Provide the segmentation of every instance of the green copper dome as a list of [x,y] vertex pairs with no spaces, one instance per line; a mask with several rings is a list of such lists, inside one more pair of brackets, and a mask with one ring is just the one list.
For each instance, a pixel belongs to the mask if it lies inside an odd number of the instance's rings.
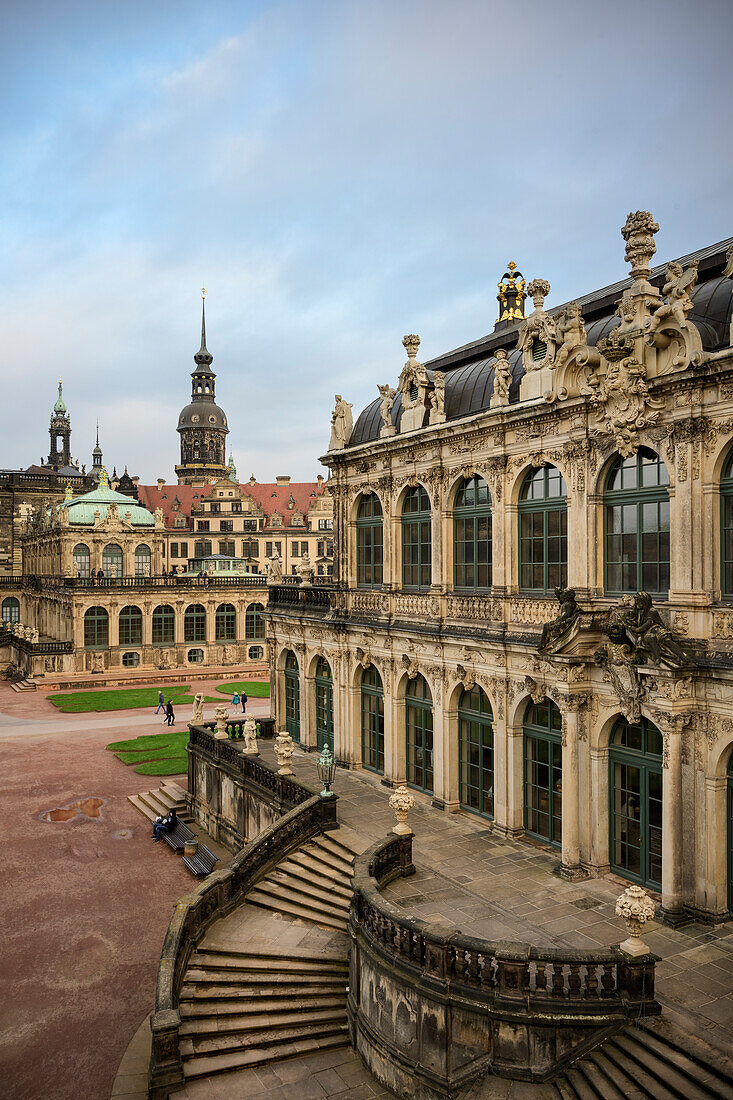
[[90,492],[74,498],[64,504],[70,525],[83,525],[94,526],[96,511],[102,519],[107,515],[110,505],[117,504],[120,519],[125,520],[129,511],[129,520],[134,526],[151,528],[155,527],[155,518],[152,513],[126,495],[112,490],[109,486],[106,472],[103,467],[98,487]]
[[67,411],[67,408],[63,399],[62,392],[62,383],[59,379],[58,388],[58,392],[59,396],[54,405],[54,413],[60,415],[65,415]]

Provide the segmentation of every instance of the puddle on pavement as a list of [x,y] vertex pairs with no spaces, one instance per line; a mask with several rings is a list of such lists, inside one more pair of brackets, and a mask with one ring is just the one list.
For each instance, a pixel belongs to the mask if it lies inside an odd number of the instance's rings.
[[101,807],[105,804],[102,799],[93,797],[79,799],[63,807],[59,807],[43,812],[39,817],[46,822],[65,822],[79,816],[95,819],[100,817]]

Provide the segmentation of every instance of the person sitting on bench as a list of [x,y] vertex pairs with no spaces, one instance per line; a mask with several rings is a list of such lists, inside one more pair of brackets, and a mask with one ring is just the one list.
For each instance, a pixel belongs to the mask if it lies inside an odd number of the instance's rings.
[[177,817],[175,809],[173,807],[165,817],[158,816],[153,823],[153,833],[152,837],[157,843],[160,839],[162,834],[174,831],[177,824]]

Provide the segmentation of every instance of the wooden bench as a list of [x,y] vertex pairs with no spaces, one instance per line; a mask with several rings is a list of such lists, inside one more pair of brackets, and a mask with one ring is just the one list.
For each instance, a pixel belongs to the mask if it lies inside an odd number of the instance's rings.
[[216,857],[204,844],[199,844],[196,854],[191,856],[183,855],[183,861],[190,871],[199,878],[208,875],[213,870],[215,863],[219,861],[219,857]]
[[178,819],[174,830],[162,834],[163,838],[172,849],[177,852],[182,852],[185,846],[186,842],[196,839],[196,835],[185,823]]

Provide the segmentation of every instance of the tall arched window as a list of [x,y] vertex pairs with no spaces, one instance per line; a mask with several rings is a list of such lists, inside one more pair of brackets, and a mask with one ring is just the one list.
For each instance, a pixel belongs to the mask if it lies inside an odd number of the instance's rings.
[[233,604],[225,603],[217,607],[215,615],[215,636],[217,641],[236,641],[236,610]]
[[558,708],[549,699],[537,704],[529,704],[524,723],[524,820],[527,833],[560,848],[562,839],[562,719]]
[[727,774],[727,888],[727,902],[729,911],[733,911],[733,752],[728,759]]
[[107,648],[109,643],[109,623],[107,610],[100,606],[93,606],[86,611],[84,618],[84,648]]
[[288,651],[285,662],[284,674],[285,694],[285,720],[286,730],[295,741],[300,742],[300,697],[299,668],[297,659],[293,651]]
[[646,448],[640,448],[636,454],[627,458],[619,457],[612,466],[607,476],[604,495],[605,551],[605,590],[609,593],[635,592],[641,589],[659,597],[668,595],[670,572],[670,541],[668,476],[665,464],[656,453]]
[[2,621],[6,623],[20,622],[20,604],[18,598],[14,597],[6,597],[2,602]]
[[363,671],[361,683],[361,706],[362,760],[363,766],[384,775],[384,694],[381,676],[376,668],[372,665]]
[[431,518],[429,497],[421,484],[409,489],[405,497],[402,510],[402,588],[415,589],[429,589],[431,584]]
[[488,486],[483,478],[477,475],[463,480],[456,493],[454,509],[454,583],[456,588],[474,590],[487,590],[491,587],[492,553],[492,531],[491,498]]
[[264,608],[262,604],[258,603],[252,603],[246,608],[245,623],[245,640],[261,639],[265,639],[265,621],[263,616]]
[[334,748],[333,719],[333,687],[331,667],[324,657],[318,657],[315,674],[315,699],[317,748],[320,752],[327,744],[332,752]]
[[140,577],[146,577],[151,575],[151,552],[150,547],[146,544],[141,544],[136,547],[134,558],[135,576]]
[[206,611],[202,604],[192,604],[187,607],[184,614],[184,642],[188,643],[206,641]]
[[75,575],[82,578],[88,578],[90,575],[90,552],[89,547],[85,544],[77,544],[73,550],[73,559]]
[[661,889],[662,859],[662,735],[656,727],[643,716],[639,723],[632,724],[623,718],[618,721],[612,735],[609,756],[609,783],[611,827],[611,868],[620,874],[657,890]]
[[551,464],[537,469],[528,474],[523,483],[519,499],[520,589],[545,593],[552,592],[556,586],[567,585],[567,531],[566,484],[559,470]]
[[376,493],[364,494],[360,502],[356,521],[357,537],[357,587],[381,586],[383,580],[383,514],[381,505]]
[[154,609],[152,617],[152,643],[155,645],[170,645],[175,643],[175,614],[173,608],[169,605],[160,605]]
[[408,681],[405,694],[406,712],[406,738],[407,780],[408,784],[432,795],[434,782],[433,767],[433,711],[431,691],[423,675],[419,675]]
[[103,549],[102,558],[102,569],[105,577],[118,578],[123,576],[123,552],[121,548],[118,544],[109,544]]
[[470,691],[463,690],[458,708],[459,756],[459,798],[462,808],[490,817],[494,815],[494,764],[493,713],[488,697],[482,689],[476,686]]
[[119,644],[125,646],[142,644],[142,638],[143,622],[141,609],[134,605],[129,605],[122,608],[119,614]]
[[721,501],[721,539],[722,561],[722,577],[721,584],[723,595],[733,597],[733,450],[724,467],[720,485]]

